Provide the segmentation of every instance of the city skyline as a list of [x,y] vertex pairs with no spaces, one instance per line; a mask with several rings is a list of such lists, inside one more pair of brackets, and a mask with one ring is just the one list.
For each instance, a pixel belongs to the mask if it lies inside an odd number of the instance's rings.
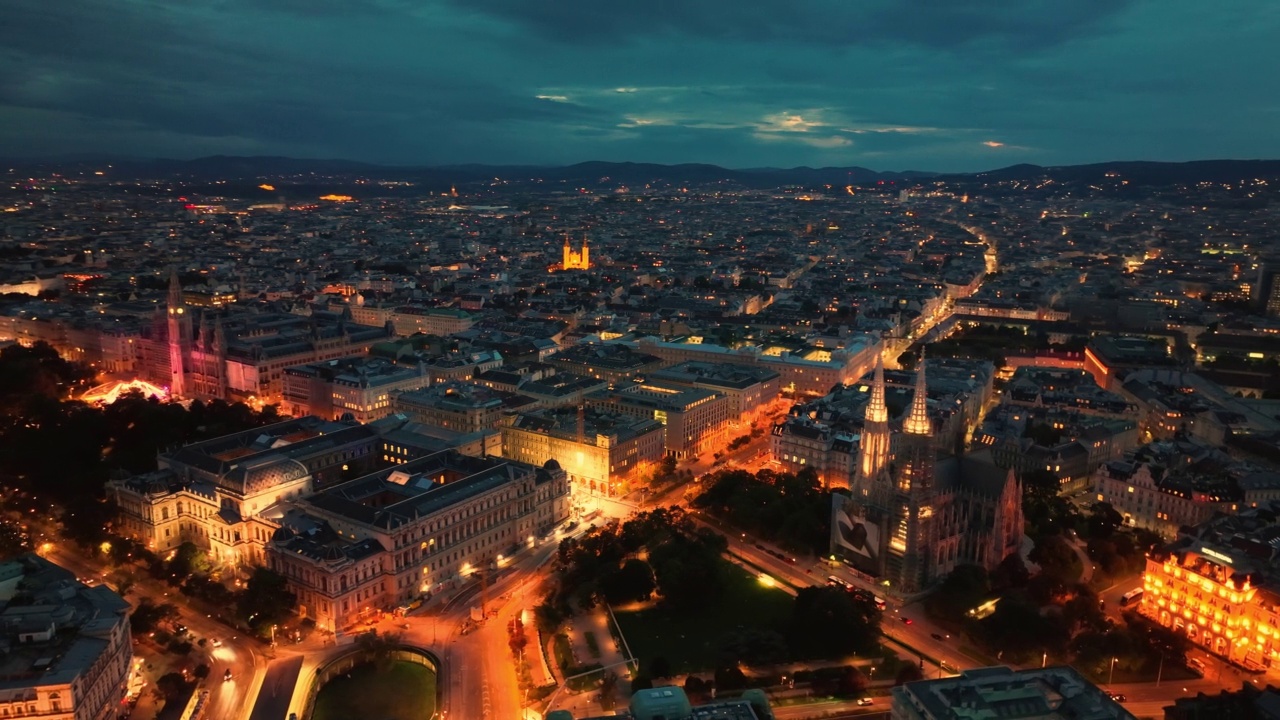
[[1129,159],[1176,161],[1280,156],[1280,142],[1270,130],[1276,78],[1247,70],[1270,65],[1280,10],[1262,3],[1236,2],[1217,7],[1181,2],[1076,3],[1067,8],[1025,2],[1016,8],[932,3],[809,4],[797,9],[775,4],[558,3],[553,8],[505,2],[220,3],[195,7],[76,0],[22,8],[0,29],[11,71],[0,87],[0,158],[91,156],[192,158],[212,154],[332,157],[396,165],[471,163],[565,165],[583,161],[704,162],[730,167],[861,165],[879,170],[978,171],[1026,162],[1050,166]]

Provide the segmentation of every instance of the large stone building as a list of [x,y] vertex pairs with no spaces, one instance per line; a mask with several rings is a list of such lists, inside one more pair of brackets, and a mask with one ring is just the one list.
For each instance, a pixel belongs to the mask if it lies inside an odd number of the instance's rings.
[[303,497],[319,489],[375,469],[382,439],[372,426],[326,422],[312,415],[193,444],[159,456],[159,471],[111,483],[111,490],[120,508],[120,532],[143,543],[153,551],[164,552],[188,541],[209,552],[215,561],[234,567],[263,563],[262,547],[276,527],[262,518],[263,510],[283,500]]
[[883,368],[878,365],[873,381],[849,500],[838,502],[833,520],[832,551],[860,570],[883,579],[899,591],[910,593],[925,589],[960,564],[977,564],[991,569],[1019,549],[1023,532],[1021,484],[1012,471],[996,467],[984,454],[956,456],[939,452],[932,437],[934,430],[927,404],[927,386],[923,364],[917,375],[912,406],[898,438],[889,428]]
[[1134,457],[1130,459],[1112,461],[1099,467],[1094,477],[1094,486],[1097,501],[1110,504],[1123,518],[1126,526],[1145,529],[1156,533],[1167,539],[1174,538],[1181,527],[1199,525],[1219,513],[1235,513],[1245,501],[1237,485],[1210,478],[1201,478],[1184,473],[1181,467],[1168,468],[1155,463],[1150,458]]
[[395,412],[408,416],[419,422],[434,425],[458,432],[468,433],[497,428],[506,416],[539,406],[536,400],[521,395],[494,390],[477,384],[458,382],[448,382],[394,395],[392,406]]
[[360,423],[371,422],[392,413],[392,397],[395,393],[419,389],[430,383],[424,364],[400,365],[383,358],[360,357],[344,358],[286,368],[283,377],[283,412],[293,416],[315,415],[328,419],[341,419],[345,414]]
[[1139,613],[1187,637],[1194,644],[1237,665],[1253,670],[1265,670],[1280,661],[1280,554],[1277,549],[1280,544],[1280,502],[1267,502],[1232,515],[1220,515],[1194,528],[1189,529],[1170,545],[1147,556]]
[[731,426],[748,426],[762,414],[768,412],[778,402],[781,389],[780,374],[768,368],[732,364],[690,361],[647,373],[646,378],[657,382],[685,386],[714,391],[727,397],[729,401],[729,417]]
[[656,420],[606,411],[598,408],[552,408],[518,415],[510,424],[502,427],[503,456],[538,466],[554,458],[564,468],[577,491],[585,495],[615,495],[623,491],[627,482],[657,465],[664,456],[664,426]]
[[568,476],[551,460],[542,468],[498,458],[475,458],[446,450],[343,483],[314,495],[281,503],[268,513],[276,527],[267,548],[267,565],[285,577],[298,602],[299,612],[325,630],[336,631],[350,626],[372,613],[407,604],[475,572],[494,570],[521,548],[532,546],[570,516]]
[[728,440],[730,400],[718,392],[688,386],[647,381],[620,383],[609,389],[592,394],[587,397],[588,404],[641,418],[652,418],[666,426],[665,440],[667,455],[681,459],[711,453],[724,448]]
[[892,688],[891,720],[975,720],[979,718],[999,718],[1003,720],[1135,720],[1134,716],[1102,690],[1070,666],[1041,668],[1016,671],[1006,667],[991,667],[968,670],[955,677],[911,682]]
[[655,337],[642,337],[635,342],[639,352],[659,357],[666,365],[675,365],[689,361],[724,363],[763,367],[778,373],[782,390],[791,394],[820,396],[828,392],[834,385],[852,383],[869,371],[882,348],[881,340],[865,335],[847,338],[843,347],[832,348],[813,345],[797,350],[785,350],[779,347],[750,345],[733,349],[702,341],[668,342]]
[[89,587],[78,581],[74,574],[36,555],[28,554],[0,564],[0,630],[3,634],[4,652],[0,659],[0,716],[54,718],[70,720],[116,720],[124,703],[132,656],[128,603],[104,585]]

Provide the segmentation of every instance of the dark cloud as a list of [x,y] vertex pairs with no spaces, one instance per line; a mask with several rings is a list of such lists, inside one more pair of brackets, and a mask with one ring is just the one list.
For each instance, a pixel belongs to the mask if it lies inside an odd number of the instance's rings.
[[557,0],[553,2],[529,2],[525,0],[453,0],[460,8],[483,12],[530,28],[559,42],[596,44],[647,36],[675,36],[755,42],[793,42],[832,45],[911,43],[948,48],[989,41],[1015,46],[1038,46],[1057,43],[1100,26],[1128,5],[1127,0],[974,0],[967,2],[952,0],[769,0],[752,3],[735,0]]
[[18,4],[0,19],[0,156],[84,152],[177,156],[255,152],[407,163],[565,163],[594,159],[719,163],[730,166],[858,164],[889,169],[979,169],[1016,162],[1068,163],[1123,157],[1280,156],[1280,138],[1272,131],[1280,89],[1273,38],[1280,36],[1280,2],[1228,0],[1213,6],[1191,0],[811,0],[795,3],[737,0],[554,0],[213,0],[185,3],[150,0],[59,0]]

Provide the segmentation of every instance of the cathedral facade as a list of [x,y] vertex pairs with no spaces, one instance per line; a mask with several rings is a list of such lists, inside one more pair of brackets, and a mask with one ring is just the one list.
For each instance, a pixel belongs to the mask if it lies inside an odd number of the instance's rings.
[[587,239],[584,234],[581,252],[573,250],[569,236],[566,234],[564,242],[562,254],[562,269],[567,270],[585,270],[590,269],[591,265],[590,260],[590,252]]
[[892,429],[886,404],[883,362],[877,364],[849,496],[836,495],[832,526],[832,554],[903,593],[921,592],[961,564],[977,564],[991,570],[1008,556],[1019,551],[1024,529],[1021,501],[1021,483],[1012,471],[1001,469],[983,454],[940,455],[933,440],[933,423],[929,407],[923,358],[917,375],[912,405],[899,430]]
[[279,403],[283,400],[283,377],[285,368],[364,354],[375,343],[396,337],[392,324],[381,327],[359,325],[351,320],[349,311],[338,313],[309,308],[306,315],[281,311],[264,304],[243,304],[217,309],[191,307],[184,300],[176,272],[171,276],[168,301],[148,333],[139,339],[146,380],[168,388],[169,395],[174,398]]

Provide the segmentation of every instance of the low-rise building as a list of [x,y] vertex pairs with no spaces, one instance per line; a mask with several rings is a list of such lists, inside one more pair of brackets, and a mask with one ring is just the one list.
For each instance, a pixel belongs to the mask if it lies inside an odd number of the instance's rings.
[[0,625],[5,649],[0,665],[0,711],[4,717],[47,717],[74,720],[113,720],[119,716],[133,659],[128,603],[103,584],[90,587],[78,581],[74,573],[32,553],[0,563],[0,576],[18,578],[11,591],[3,593]]
[[778,400],[781,390],[780,373],[768,368],[724,363],[689,361],[645,374],[646,379],[668,384],[688,386],[718,392],[729,399],[729,414],[731,426],[750,425],[760,413],[766,411]]
[[383,358],[372,358],[360,356],[290,367],[284,370],[282,410],[293,416],[313,415],[335,420],[349,414],[356,422],[368,423],[390,414],[393,393],[424,388],[429,382],[425,367],[420,364],[412,366],[400,365]]
[[497,428],[504,416],[526,409],[537,407],[537,402],[527,397],[490,389],[476,384],[457,382],[446,382],[417,390],[398,394],[393,397],[392,405],[394,412],[406,415],[418,422],[464,433],[475,432]]
[[583,494],[615,495],[625,490],[628,482],[655,467],[664,457],[664,426],[656,420],[589,407],[585,408],[551,408],[517,415],[510,424],[502,427],[503,457],[540,466],[553,458],[564,468],[577,491]]
[[662,366],[663,361],[656,356],[635,350],[626,345],[617,343],[588,343],[569,347],[547,359],[548,363],[562,370],[607,381],[611,383],[628,380],[639,375],[643,375]]
[[1102,690],[1068,665],[1049,668],[1016,670],[1005,667],[991,667],[967,670],[954,677],[905,683],[892,689],[891,720],[971,720],[975,718],[1000,718],[1004,720],[1134,720],[1134,716]]
[[726,445],[730,419],[728,398],[717,392],[693,387],[646,381],[624,383],[587,396],[588,403],[606,409],[643,418],[652,418],[666,426],[665,441],[667,454],[677,458],[694,457],[721,449]]
[[1218,451],[1191,443],[1152,443],[1131,453],[1123,460],[1112,461],[1100,466],[1093,477],[1097,501],[1108,503],[1123,516],[1125,525],[1152,531],[1166,538],[1173,538],[1182,527],[1201,524],[1218,513],[1235,513],[1244,505],[1244,499],[1237,483],[1230,473],[1231,459]]

